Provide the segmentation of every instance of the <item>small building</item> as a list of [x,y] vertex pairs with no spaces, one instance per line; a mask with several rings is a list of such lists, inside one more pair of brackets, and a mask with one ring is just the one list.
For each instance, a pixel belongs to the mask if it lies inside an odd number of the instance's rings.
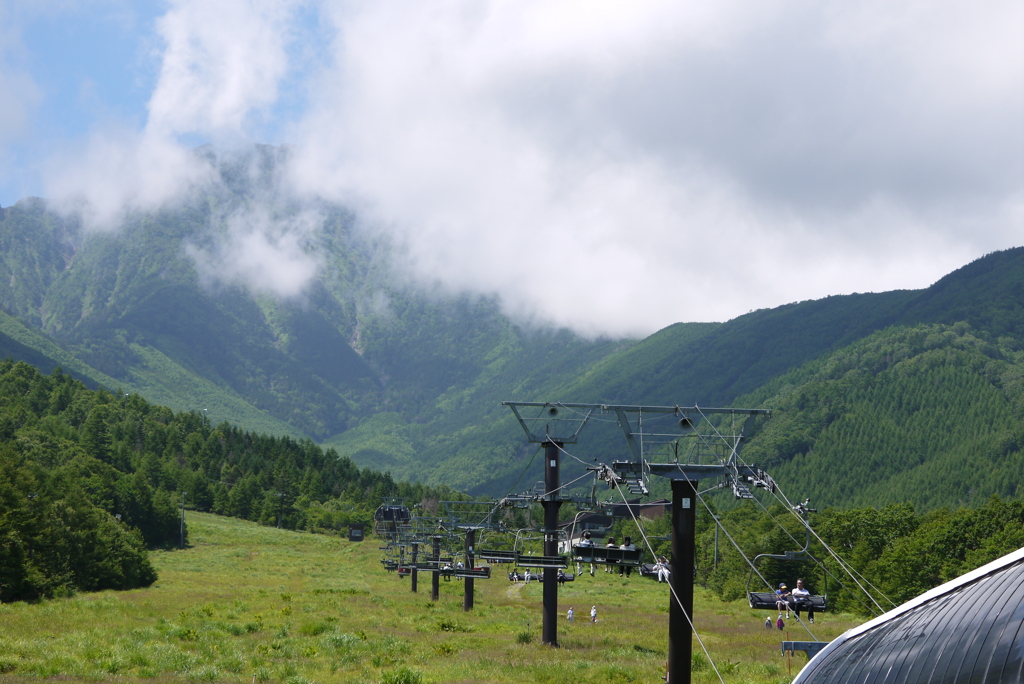
[[984,684],[1018,684],[1024,681],[1024,548],[938,587],[860,626],[846,632],[823,648],[800,672],[792,684],[920,684],[942,682],[958,682]]
[[636,499],[627,503],[615,504],[606,508],[606,511],[615,518],[644,518],[651,520],[661,517],[671,510],[671,500],[664,499],[643,503]]
[[350,524],[349,526],[348,541],[359,542],[364,541],[365,535],[365,524]]

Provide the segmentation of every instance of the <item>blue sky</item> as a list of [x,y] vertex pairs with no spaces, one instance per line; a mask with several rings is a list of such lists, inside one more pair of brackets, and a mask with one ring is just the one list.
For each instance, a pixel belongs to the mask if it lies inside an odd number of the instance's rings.
[[31,78],[37,103],[6,151],[14,156],[14,163],[5,164],[3,182],[0,186],[0,204],[8,206],[25,194],[41,194],[41,180],[35,162],[63,144],[71,144],[87,135],[92,127],[105,120],[114,119],[140,126],[145,122],[147,102],[157,75],[158,63],[153,44],[152,23],[161,9],[158,3],[138,3],[134,11],[98,12],[86,6],[30,6],[27,2],[24,7],[10,5],[0,17],[9,21],[3,56],[7,69]]
[[[258,143],[287,144],[293,149],[281,181],[296,198],[344,203],[357,211],[364,228],[399,245],[408,277],[428,286],[498,296],[509,313],[524,320],[567,325],[585,334],[643,334],[678,320],[723,320],[753,309],[834,294],[922,287],[984,253],[1024,243],[1024,8],[1018,0],[850,0],[737,2],[510,0],[349,0],[169,0],[10,0],[0,5],[0,87],[8,99],[0,114],[0,206],[34,194],[83,215],[92,230],[116,230],[123,212],[172,204],[212,178],[187,152],[209,141],[225,152]],[[213,271],[244,274],[283,264],[312,277],[320,265],[292,254],[274,260],[273,248],[291,249],[317,227],[316,218],[275,226],[264,206],[229,219],[238,243],[224,245]],[[284,272],[279,281],[291,293],[303,279]]]

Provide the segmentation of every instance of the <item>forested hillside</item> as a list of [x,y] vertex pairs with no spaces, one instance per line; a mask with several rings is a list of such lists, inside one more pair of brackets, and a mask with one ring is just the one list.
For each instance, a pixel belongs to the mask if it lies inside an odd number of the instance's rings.
[[[998,462],[998,453],[1017,454],[1007,426],[1018,419],[1013,378],[1024,339],[1024,247],[995,253],[969,264],[924,290],[836,296],[756,311],[723,323],[677,323],[642,340],[583,339],[567,330],[521,325],[504,316],[497,299],[428,291],[404,278],[389,245],[363,231],[356,216],[344,207],[302,203],[283,190],[276,173],[283,148],[261,147],[235,157],[200,148],[217,180],[178,205],[127,217],[116,233],[84,232],[77,221],[32,198],[0,213],[0,354],[50,371],[58,366],[91,387],[119,388],[180,412],[204,412],[215,423],[229,422],[249,431],[314,440],[361,465],[389,471],[395,476],[497,497],[540,478],[540,464],[527,465],[533,451],[501,400],[621,403],[774,406],[777,418],[749,444],[751,456],[764,457],[786,483],[841,506],[909,499],[925,507],[984,500],[990,492],[1011,495],[1018,479]],[[318,259],[319,269],[299,296],[281,297],[210,273],[197,254],[215,254],[246,221],[302,222],[316,220],[301,249]],[[870,386],[821,370],[864,355],[856,345],[864,341],[894,348],[892,367],[858,366]],[[607,462],[624,455],[615,426],[597,425],[580,445],[583,457]],[[802,393],[841,395],[846,418],[825,424],[791,401]],[[878,335],[950,336],[933,325],[954,327],[956,339],[977,341],[937,349],[905,339],[882,342]],[[920,415],[940,415],[933,424],[907,413],[914,401],[921,401]],[[936,482],[935,472],[956,473],[957,486]],[[899,454],[882,469],[870,465],[884,453]],[[918,428],[945,432],[931,439],[916,434]],[[938,387],[925,398],[898,399]],[[792,426],[797,436],[779,436]]]
[[188,507],[295,529],[334,532],[352,522],[368,522],[383,496],[407,497],[414,502],[463,497],[449,488],[395,482],[389,474],[359,468],[330,450],[325,451],[310,441],[250,433],[225,422],[214,427],[202,412],[178,412],[148,403],[138,395],[92,390],[58,370],[48,377],[27,364],[0,361],[0,601],[50,596],[80,589],[127,588],[151,584],[156,577],[146,556],[146,547],[170,547],[180,543],[179,507],[183,493]]
[[774,415],[750,443],[743,457],[764,467],[797,496],[811,498],[822,505],[859,506],[909,502],[925,510],[946,505],[978,505],[993,494],[1016,497],[1024,491],[1024,355],[1011,340],[988,342],[962,321],[951,327],[937,324],[893,328],[882,331],[776,379],[744,401],[774,409]]

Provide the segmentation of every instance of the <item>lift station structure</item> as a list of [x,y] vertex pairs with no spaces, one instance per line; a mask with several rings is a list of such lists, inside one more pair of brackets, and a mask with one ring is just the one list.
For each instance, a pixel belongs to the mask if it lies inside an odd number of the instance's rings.
[[694,568],[697,485],[701,480],[718,479],[720,487],[731,488],[736,498],[753,498],[750,487],[771,487],[772,479],[759,468],[741,462],[738,454],[757,417],[770,417],[767,409],[709,408],[694,406],[645,406],[544,402],[506,402],[531,442],[544,448],[544,492],[538,496],[544,511],[544,556],[553,561],[544,568],[542,642],[557,647],[558,594],[557,569],[564,558],[558,556],[558,511],[563,502],[571,499],[561,494],[560,459],[564,445],[576,444],[583,429],[593,418],[614,419],[624,436],[631,458],[598,467],[588,466],[613,487],[624,487],[634,493],[647,493],[650,476],[671,479],[672,499],[671,557],[668,665],[666,681],[676,684],[691,682],[693,611],[693,576],[687,569]]

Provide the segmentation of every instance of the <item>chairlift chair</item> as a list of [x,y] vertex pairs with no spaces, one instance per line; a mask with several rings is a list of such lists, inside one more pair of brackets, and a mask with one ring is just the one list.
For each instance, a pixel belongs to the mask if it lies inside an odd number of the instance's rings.
[[[770,610],[777,610],[778,596],[773,592],[759,592],[751,591],[751,585],[757,564],[760,560],[765,558],[786,561],[804,561],[809,560],[821,565],[821,561],[810,553],[811,532],[807,522],[808,513],[815,510],[807,508],[808,501],[793,507],[804,519],[805,524],[806,538],[804,547],[797,551],[788,551],[781,554],[759,554],[752,559],[746,589],[749,607],[753,609]],[[802,599],[797,603],[791,596],[786,599],[791,609],[800,610],[810,609],[816,612],[823,612],[828,610],[827,581],[827,574],[823,578],[826,591],[823,595],[811,595]]]
[[576,545],[572,550],[574,558],[579,562],[612,565],[619,567],[630,567],[639,568],[643,566],[643,550],[639,548],[633,549],[625,549],[596,546],[582,546]]
[[491,567],[489,566],[485,566],[470,568],[456,568],[453,575],[457,578],[489,579],[491,575]]
[[397,539],[399,528],[408,524],[411,519],[411,512],[408,507],[398,503],[387,502],[377,508],[374,514],[374,534],[389,539]]
[[518,530],[514,541],[512,550],[496,550],[480,549],[476,552],[475,556],[491,563],[511,563],[524,568],[568,568],[568,556],[554,555],[553,556],[529,554],[522,550],[529,540],[523,533],[531,530]]

